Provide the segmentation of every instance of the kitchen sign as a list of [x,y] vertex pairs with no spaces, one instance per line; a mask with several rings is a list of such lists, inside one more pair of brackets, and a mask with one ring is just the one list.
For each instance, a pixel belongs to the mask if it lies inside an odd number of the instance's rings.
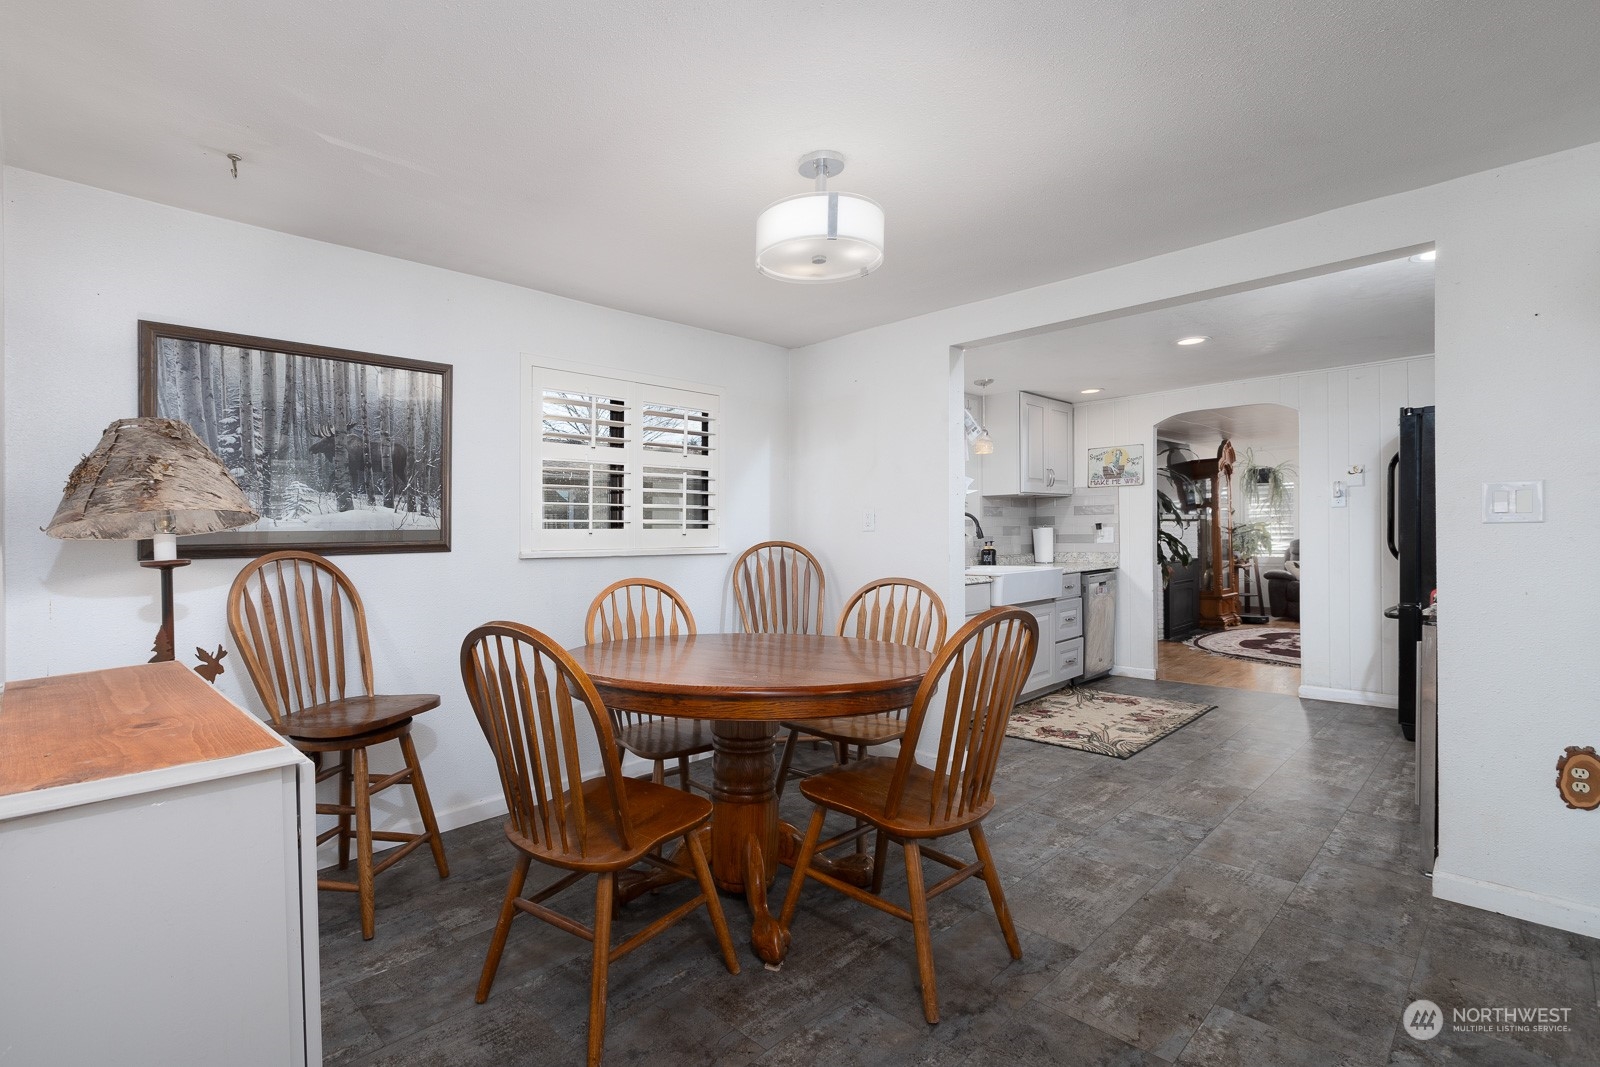
[[1144,446],[1140,444],[1088,449],[1088,487],[1105,487],[1136,486],[1144,484]]

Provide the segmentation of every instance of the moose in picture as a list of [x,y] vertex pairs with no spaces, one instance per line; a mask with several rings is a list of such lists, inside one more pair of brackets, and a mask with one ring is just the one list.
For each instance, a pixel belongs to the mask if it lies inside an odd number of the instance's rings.
[[222,459],[262,517],[250,527],[183,539],[184,553],[193,556],[239,556],[286,548],[331,552],[448,551],[451,366],[165,324],[140,322],[140,413],[182,420]]

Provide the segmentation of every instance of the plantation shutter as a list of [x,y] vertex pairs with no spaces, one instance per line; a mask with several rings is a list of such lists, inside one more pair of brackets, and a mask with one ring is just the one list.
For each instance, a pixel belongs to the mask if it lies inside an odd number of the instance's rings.
[[523,552],[530,555],[664,552],[715,547],[719,541],[717,501],[719,397],[715,393],[530,365],[527,394],[533,409],[525,418]]

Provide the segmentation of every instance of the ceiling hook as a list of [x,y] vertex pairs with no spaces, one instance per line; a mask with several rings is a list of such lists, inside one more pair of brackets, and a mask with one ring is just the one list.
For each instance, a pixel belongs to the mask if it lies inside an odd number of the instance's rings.
[[238,179],[238,165],[243,159],[238,153],[227,153],[227,159],[231,161],[231,172],[234,179]]

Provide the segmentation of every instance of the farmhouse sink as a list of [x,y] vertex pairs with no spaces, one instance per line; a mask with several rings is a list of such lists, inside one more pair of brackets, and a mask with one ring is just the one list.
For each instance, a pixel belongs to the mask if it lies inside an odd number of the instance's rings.
[[1007,605],[1054,599],[1060,596],[1063,568],[1051,566],[999,565],[979,565],[966,568],[966,575],[987,576],[991,578],[989,602],[991,606]]

